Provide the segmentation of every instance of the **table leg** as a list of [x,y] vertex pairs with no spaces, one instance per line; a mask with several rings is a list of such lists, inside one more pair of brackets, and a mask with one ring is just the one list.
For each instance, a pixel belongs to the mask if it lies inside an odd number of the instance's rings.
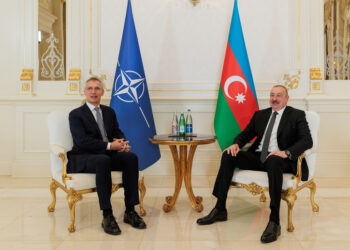
[[[197,147],[196,145],[192,145],[190,148],[189,155],[186,163],[185,166],[184,180],[186,188],[187,193],[192,206],[197,212],[201,212],[203,209],[202,201],[202,197],[198,196],[194,196],[192,187],[191,178],[192,166],[194,154]],[[180,147],[180,160],[182,164],[182,157],[186,157],[187,150],[185,147],[186,152],[183,152]]]
[[163,211],[166,212],[170,212],[173,207],[175,204],[179,194],[182,184],[182,182],[184,171],[182,171],[179,160],[179,158],[176,146],[174,145],[169,145],[170,148],[174,162],[175,172],[175,188],[173,196],[167,196],[166,199],[166,204],[163,205]]

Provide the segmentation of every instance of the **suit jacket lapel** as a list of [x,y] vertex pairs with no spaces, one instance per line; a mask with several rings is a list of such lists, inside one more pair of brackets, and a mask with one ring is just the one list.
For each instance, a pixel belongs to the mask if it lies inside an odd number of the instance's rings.
[[91,111],[87,105],[85,103],[83,107],[83,112],[84,114],[88,119],[89,120],[91,125],[96,128],[96,129],[100,134],[100,131],[98,127],[97,123]]
[[277,132],[277,136],[279,136],[282,131],[283,127],[285,127],[286,122],[287,123],[289,115],[289,113],[291,110],[289,106],[286,106],[286,107],[282,115],[279,125]]

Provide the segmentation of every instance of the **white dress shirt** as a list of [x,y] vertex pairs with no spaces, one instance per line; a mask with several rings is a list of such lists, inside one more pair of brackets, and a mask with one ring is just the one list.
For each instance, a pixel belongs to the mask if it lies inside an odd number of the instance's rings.
[[[88,107],[91,111],[94,117],[96,122],[97,122],[97,119],[96,112],[98,112],[98,111],[95,110],[95,107],[97,107],[92,104],[88,102],[86,102],[86,103]],[[99,114],[100,113],[102,119],[103,121],[102,109],[101,111],[100,105],[96,106],[99,108]],[[110,142],[108,142],[107,147],[107,148],[105,149],[110,150]]]
[[[268,152],[271,152],[276,150],[280,150],[278,146],[277,137],[277,132],[280,122],[281,118],[286,107],[285,105],[285,107],[278,111],[276,111],[278,114],[276,115],[276,119],[273,127],[270,139],[268,150]],[[273,109],[272,111],[269,120],[269,121],[265,129],[264,134],[259,146],[256,151],[257,152],[261,152],[262,150],[262,146],[265,138],[266,132],[267,129],[271,120],[273,112],[275,112]]]

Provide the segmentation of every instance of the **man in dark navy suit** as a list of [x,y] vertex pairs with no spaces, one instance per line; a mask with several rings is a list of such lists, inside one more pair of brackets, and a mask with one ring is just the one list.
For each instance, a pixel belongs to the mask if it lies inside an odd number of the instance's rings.
[[86,104],[70,112],[69,117],[70,128],[73,139],[73,148],[68,154],[68,173],[96,173],[96,185],[100,208],[103,212],[103,217],[102,226],[106,233],[116,235],[122,233],[113,215],[111,203],[110,201],[112,184],[111,177],[111,171],[123,171],[122,175],[125,198],[125,202],[126,210],[124,216],[124,222],[130,224],[134,227],[140,229],[146,228],[146,225],[142,218],[135,212],[134,206],[139,204],[138,183],[138,158],[134,153],[128,152],[130,148],[122,131],[120,130],[114,110],[107,106],[100,104],[104,91],[101,82],[98,78],[91,78],[86,81],[84,93],[86,97]]
[[[249,170],[266,171],[268,175],[271,213],[269,222],[261,237],[261,242],[266,243],[277,240],[281,230],[280,227],[279,214],[283,177],[283,173],[291,173],[296,174],[297,170],[297,162],[298,156],[313,145],[312,139],[304,111],[286,106],[289,99],[288,91],[283,85],[276,85],[271,89],[270,96],[270,104],[271,108],[264,109],[256,112],[245,129],[236,137],[232,145],[223,151],[220,168],[217,177],[213,192],[213,194],[217,199],[216,207],[206,216],[197,220],[198,225],[204,225],[211,224],[217,221],[226,221],[227,217],[226,202],[228,190],[232,179],[235,168]],[[308,167],[304,158],[302,164],[302,181],[308,180]],[[256,137],[256,139],[248,151],[240,151],[241,148]]]

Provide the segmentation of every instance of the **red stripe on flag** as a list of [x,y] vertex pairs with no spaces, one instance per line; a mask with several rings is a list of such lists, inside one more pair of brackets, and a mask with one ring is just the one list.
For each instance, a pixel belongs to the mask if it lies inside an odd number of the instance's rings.
[[242,130],[246,127],[255,111],[259,109],[253,93],[251,90],[238,62],[231,49],[228,42],[225,58],[221,80],[221,87],[227,101],[231,110],[237,121],[239,126]]

